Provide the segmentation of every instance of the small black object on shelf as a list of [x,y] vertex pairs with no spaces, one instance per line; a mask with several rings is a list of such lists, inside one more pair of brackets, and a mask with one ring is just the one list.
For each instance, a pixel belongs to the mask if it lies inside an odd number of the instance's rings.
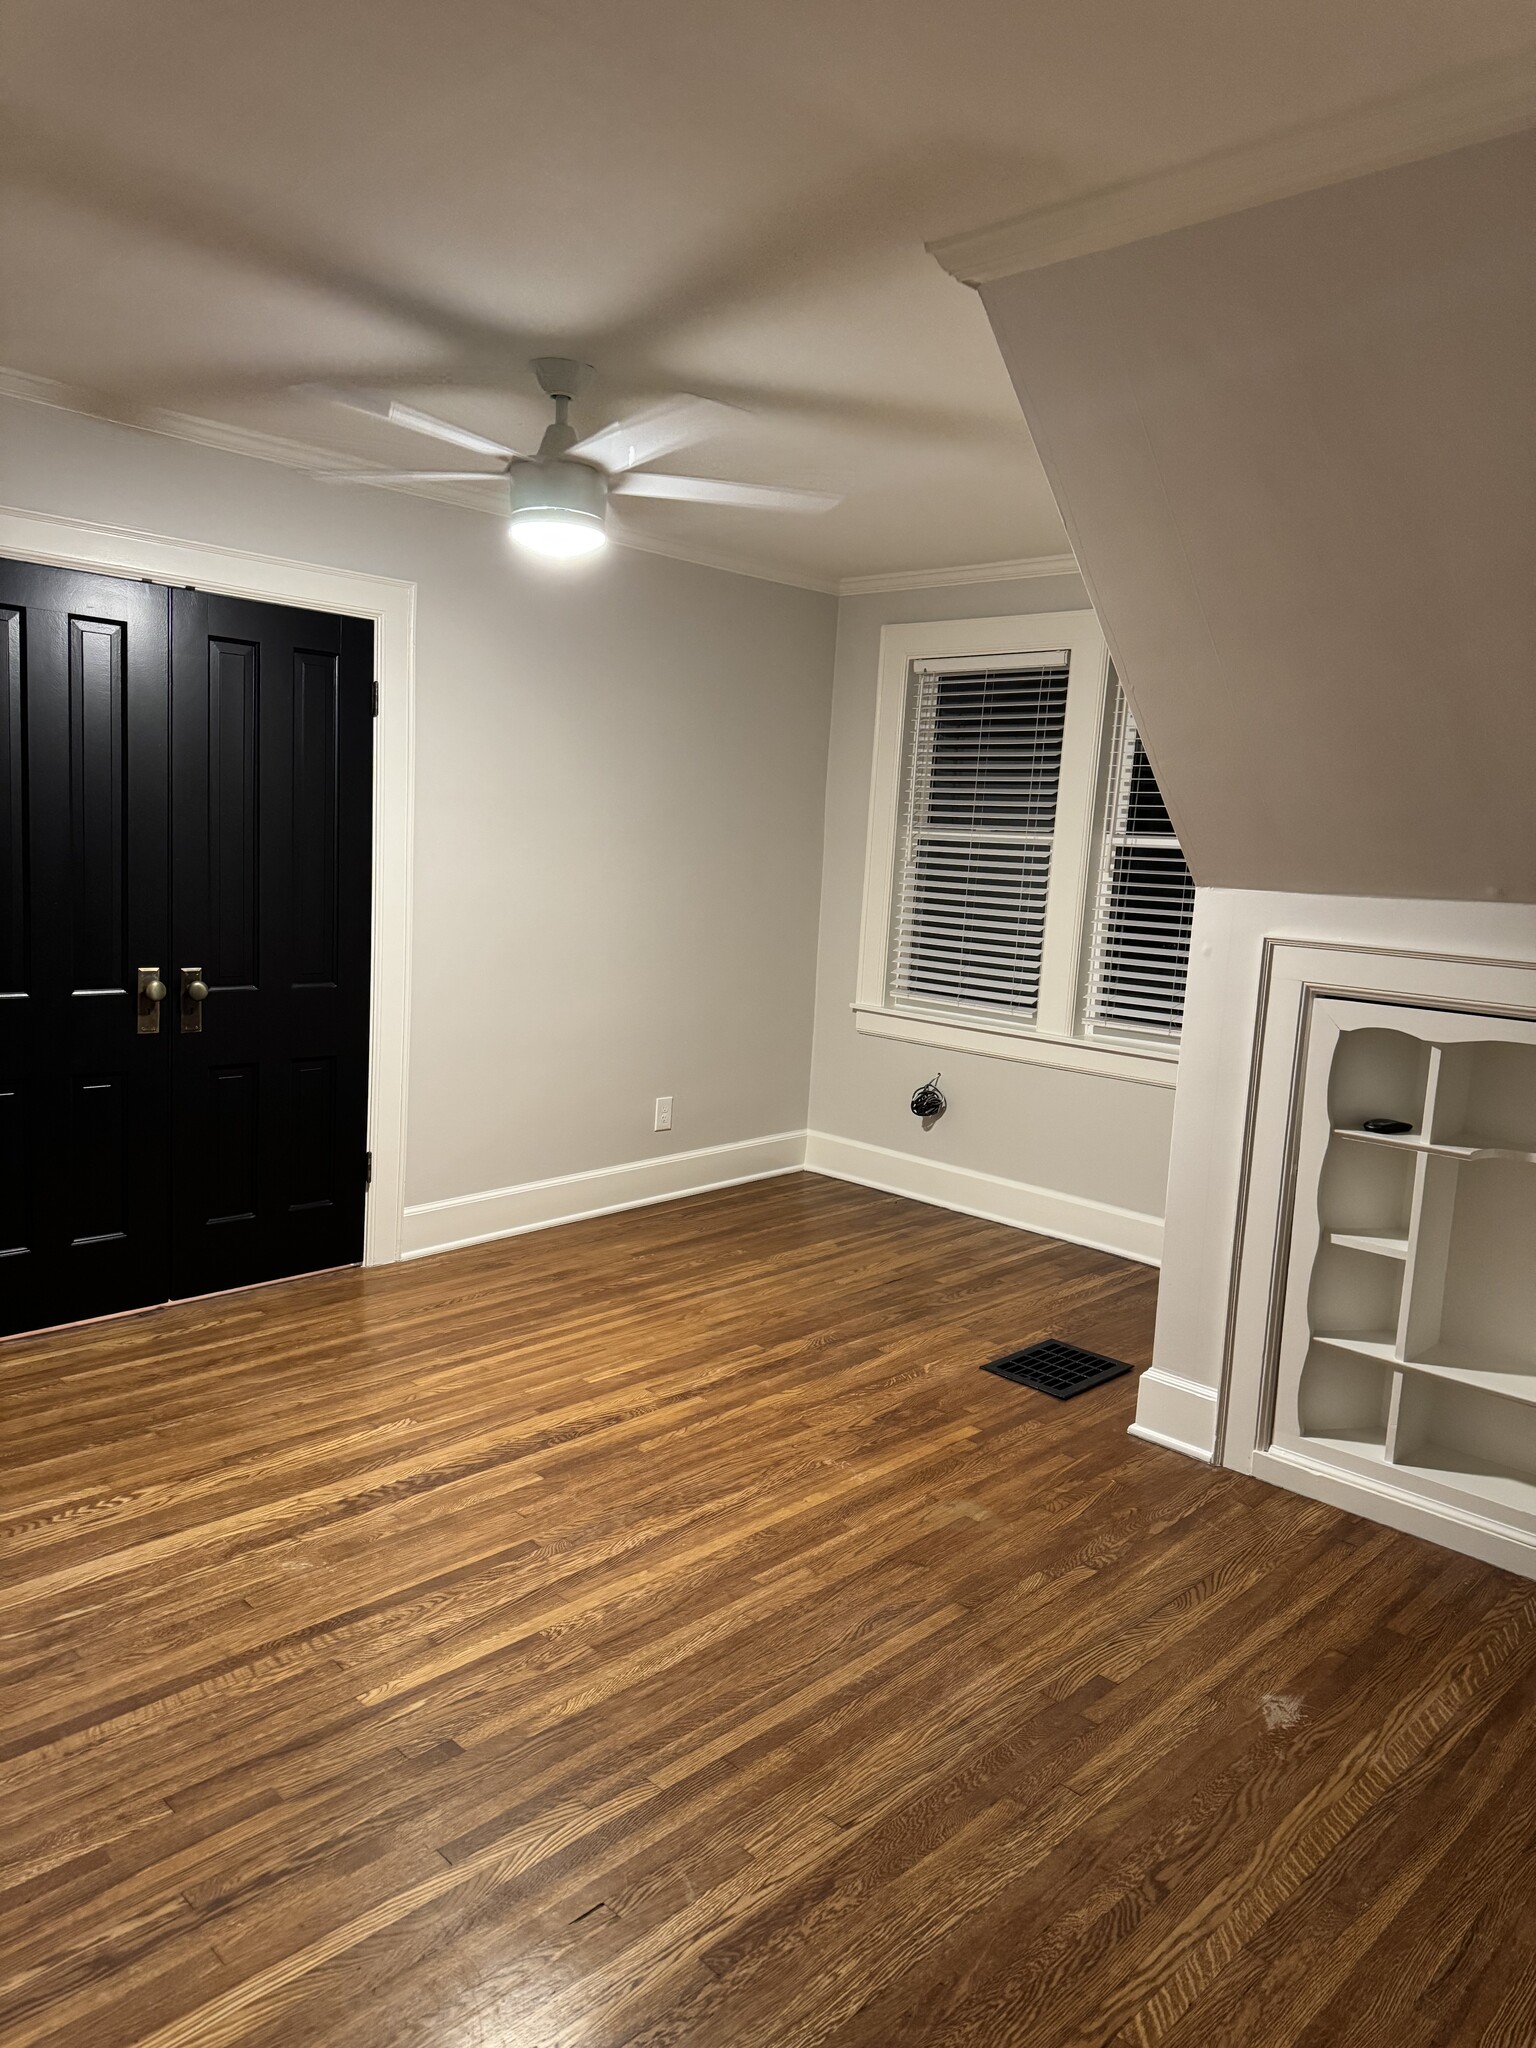
[[1410,1122],[1392,1117],[1379,1117],[1363,1120],[1362,1129],[1370,1133],[1380,1135],[1401,1135],[1409,1133],[1413,1128]]
[[1130,1373],[1134,1369],[1128,1364],[1058,1340],[1047,1340],[988,1362],[981,1370],[1061,1400]]

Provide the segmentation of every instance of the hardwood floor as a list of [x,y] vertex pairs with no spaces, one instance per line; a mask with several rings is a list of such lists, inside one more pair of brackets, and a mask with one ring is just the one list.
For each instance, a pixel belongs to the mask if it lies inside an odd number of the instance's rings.
[[330,1275],[0,1347],[5,1443],[0,2042],[136,2048],[766,2048],[1103,2044],[1523,2048],[1536,2041],[1536,1588],[1466,1559],[1128,1438],[1133,1380],[1058,1405],[976,1371],[983,1358],[1051,1332],[1145,1363],[1155,1278],[1114,1259],[802,1174],[377,1272]]

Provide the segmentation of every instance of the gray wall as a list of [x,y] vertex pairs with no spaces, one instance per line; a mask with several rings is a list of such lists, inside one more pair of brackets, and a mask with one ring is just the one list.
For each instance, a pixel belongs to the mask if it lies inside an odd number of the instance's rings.
[[[832,728],[826,792],[826,830],[810,1122],[813,1130],[1155,1216],[1162,1215],[1174,1091],[1138,1082],[895,1042],[858,1033],[850,1007],[856,984],[881,628],[889,623],[1077,609],[1088,602],[1079,578],[1071,576],[843,599],[839,609]],[[912,1089],[941,1067],[950,1108],[926,1134],[908,1109]]]
[[1531,769],[1536,756],[1536,263],[1536,133],[1527,133],[1005,280],[984,297],[1198,883],[1361,896],[1536,901]]
[[[413,1006],[405,1199],[421,1203],[805,1126],[835,602],[825,596],[620,549],[578,580],[519,563],[496,519],[396,493],[323,489],[289,469],[25,403],[0,400],[0,501],[15,507],[412,580],[419,585]],[[673,1132],[653,1135],[653,1098],[675,1095]]]
[[[326,490],[285,467],[18,401],[0,401],[0,501],[25,509],[415,581],[418,588],[414,949],[405,1200],[428,1204],[805,1127],[1154,1218],[1161,1215],[1173,1093],[1143,1084],[860,1037],[850,1014],[857,956],[880,628],[883,622],[1077,608],[1087,601],[1077,577],[834,599],[622,549],[574,576],[544,574],[513,556],[497,520],[399,493]],[[905,1107],[914,1085],[942,1064],[952,1110],[925,1136]],[[674,1130],[652,1132],[653,1099],[675,1096]],[[503,1225],[499,1211],[443,1231]],[[991,1206],[985,1188],[941,1196]],[[914,1195],[935,1192],[917,1176],[895,1176]]]

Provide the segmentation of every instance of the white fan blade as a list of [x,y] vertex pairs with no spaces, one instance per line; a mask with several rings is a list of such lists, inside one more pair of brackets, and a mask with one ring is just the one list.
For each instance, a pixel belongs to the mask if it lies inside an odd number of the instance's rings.
[[335,469],[308,472],[315,480],[327,483],[390,485],[415,482],[507,481],[506,473],[501,471],[405,471],[351,470]]
[[301,388],[344,407],[423,434],[475,453],[511,459],[516,452],[504,444],[391,399],[388,395],[340,387],[313,385]]
[[614,479],[610,487],[612,493],[662,499],[755,509],[816,513],[828,511],[842,501],[839,494],[810,490],[659,473],[630,473]]
[[693,396],[670,400],[604,428],[572,446],[567,452],[573,458],[597,463],[613,474],[626,471],[730,427],[743,417],[739,409]]

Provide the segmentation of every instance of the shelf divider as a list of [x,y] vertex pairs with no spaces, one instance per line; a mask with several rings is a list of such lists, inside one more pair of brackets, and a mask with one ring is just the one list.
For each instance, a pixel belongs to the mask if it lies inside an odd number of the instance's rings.
[[1384,1444],[1384,1457],[1388,1464],[1398,1463],[1398,1443],[1406,1374],[1400,1369],[1393,1373],[1389,1399],[1389,1405]]
[[1398,1358],[1423,1358],[1439,1342],[1446,1269],[1459,1169],[1458,1161],[1423,1152],[1416,1161],[1406,1264],[1397,1335]]
[[1326,1233],[1329,1242],[1342,1248],[1352,1249],[1399,1260],[1406,1260],[1410,1242],[1406,1234],[1379,1233],[1334,1230]]
[[1394,1365],[1401,1363],[1397,1350],[1395,1333],[1389,1331],[1350,1333],[1332,1333],[1325,1331],[1315,1331],[1312,1338],[1315,1342],[1352,1352],[1380,1363]]
[[1383,1148],[1442,1157],[1459,1163],[1484,1158],[1497,1158],[1536,1163],[1536,1151],[1489,1142],[1429,1140],[1419,1132],[1399,1134],[1371,1132],[1345,1125],[1332,1127],[1332,1135],[1350,1141]]

